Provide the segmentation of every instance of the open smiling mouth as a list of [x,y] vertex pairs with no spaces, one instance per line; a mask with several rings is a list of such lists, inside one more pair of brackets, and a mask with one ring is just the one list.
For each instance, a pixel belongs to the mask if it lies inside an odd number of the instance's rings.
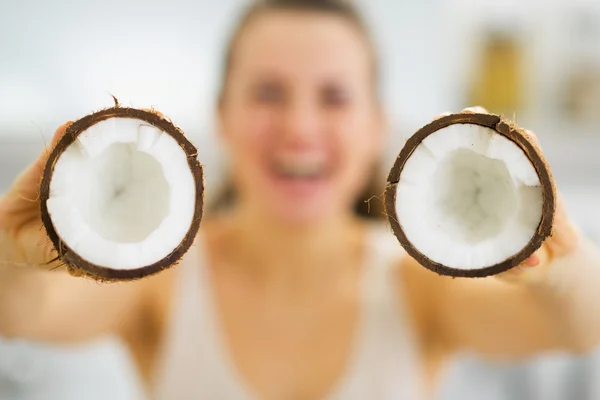
[[330,175],[329,169],[326,166],[324,161],[320,160],[307,161],[289,160],[276,160],[271,163],[271,167],[270,169],[277,178],[292,181],[321,181],[327,179]]

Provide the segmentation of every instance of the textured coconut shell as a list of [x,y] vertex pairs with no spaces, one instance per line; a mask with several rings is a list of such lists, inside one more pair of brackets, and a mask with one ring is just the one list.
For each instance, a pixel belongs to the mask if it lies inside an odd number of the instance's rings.
[[[556,206],[556,186],[547,162],[534,138],[531,138],[524,130],[498,115],[463,112],[442,117],[433,121],[419,130],[410,138],[402,149],[389,173],[384,197],[387,216],[395,236],[407,253],[423,266],[438,274],[456,277],[468,277],[473,278],[494,275],[504,272],[520,264],[532,255],[552,233]],[[451,268],[431,260],[417,249],[408,239],[402,227],[402,222],[397,219],[396,203],[397,186],[405,164],[417,147],[426,137],[439,130],[454,124],[474,124],[490,128],[514,142],[526,155],[534,167],[538,175],[543,191],[542,217],[534,235],[529,242],[521,251],[504,261],[497,264],[479,269],[461,269]]]
[[[176,264],[186,253],[193,243],[198,233],[203,214],[204,192],[204,180],[203,169],[197,158],[197,149],[185,136],[183,132],[167,119],[156,112],[131,108],[119,107],[115,99],[115,107],[99,111],[79,119],[69,126],[63,136],[52,151],[45,166],[40,188],[41,218],[45,229],[58,255],[57,260],[65,265],[71,274],[77,276],[86,276],[101,281],[123,281],[140,279],[160,272]],[[168,255],[155,263],[142,268],[131,270],[117,270],[93,264],[82,258],[61,239],[55,229],[47,207],[54,167],[61,154],[76,141],[78,136],[93,125],[110,118],[130,118],[137,119],[160,129],[174,138],[184,151],[187,156],[188,164],[196,185],[196,201],[193,219],[190,228],[181,243]]]

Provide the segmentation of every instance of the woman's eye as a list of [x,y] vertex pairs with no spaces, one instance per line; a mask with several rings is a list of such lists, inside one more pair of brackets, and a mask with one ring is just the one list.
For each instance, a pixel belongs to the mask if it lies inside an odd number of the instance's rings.
[[269,84],[260,85],[254,89],[253,97],[257,102],[266,103],[275,103],[279,102],[283,100],[284,96],[282,88],[277,85]]
[[338,107],[346,105],[350,100],[350,95],[347,90],[337,87],[329,87],[323,90],[322,96],[322,100],[324,105],[329,106]]

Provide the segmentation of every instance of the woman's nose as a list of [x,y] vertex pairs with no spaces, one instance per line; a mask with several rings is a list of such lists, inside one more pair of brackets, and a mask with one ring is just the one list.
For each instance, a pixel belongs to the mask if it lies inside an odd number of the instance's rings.
[[317,104],[306,99],[296,99],[295,101],[289,102],[285,110],[284,134],[286,138],[296,141],[303,142],[311,142],[318,138],[321,133],[322,127],[322,118]]

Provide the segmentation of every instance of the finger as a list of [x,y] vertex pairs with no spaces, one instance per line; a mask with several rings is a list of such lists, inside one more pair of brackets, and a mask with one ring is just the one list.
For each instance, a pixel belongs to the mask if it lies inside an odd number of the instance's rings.
[[54,265],[50,261],[56,258],[57,254],[52,243],[43,229],[39,229],[37,225],[32,223],[20,232],[18,239],[20,248],[22,249],[22,255],[28,262],[36,264],[43,268],[49,268]]
[[48,156],[54,148],[58,143],[61,138],[65,135],[67,130],[70,125],[72,125],[73,121],[67,121],[67,122],[57,128],[53,135],[51,140],[49,149],[45,152]]
[[13,184],[4,197],[0,198],[0,227],[19,229],[24,225],[35,219],[39,212],[39,187],[45,165],[51,152],[51,150],[65,133],[71,122],[67,122],[59,127],[53,135],[51,142],[51,147],[43,150],[37,160],[17,176]]
[[[556,206],[553,225],[553,235],[547,239],[545,243],[550,251],[552,257],[559,257],[569,253],[576,248],[579,238],[578,232],[575,226],[568,216],[564,200],[560,192],[556,193]],[[541,148],[538,136],[531,130],[525,129],[525,133],[529,139],[537,146]]]
[[519,267],[524,270],[534,269],[538,267],[541,267],[547,264],[549,260],[549,251],[548,247],[545,242],[541,247],[532,254],[520,264],[519,263]]
[[556,208],[553,226],[553,234],[545,241],[553,257],[560,257],[574,251],[579,243],[580,235],[575,225],[569,218],[564,201],[562,196],[558,192],[556,200]]
[[536,146],[540,147],[540,144],[539,139],[536,134],[532,131],[527,129],[525,129],[525,132],[529,140],[530,139]]
[[518,265],[509,270],[497,275],[499,279],[509,282],[516,282],[531,279],[536,279],[530,277],[530,272],[535,274],[535,270],[536,272],[548,262],[548,251],[545,245],[543,246]]
[[567,214],[566,205],[563,197],[562,195],[559,191],[556,195],[556,219],[566,220],[567,218]]
[[152,113],[162,118],[166,119],[165,115],[161,112],[152,108],[144,108],[141,110]]
[[489,114],[489,111],[483,107],[479,106],[474,106],[472,107],[464,108],[462,112],[472,113]]
[[530,256],[520,264],[513,268],[499,275],[502,276],[520,276],[524,273],[529,269],[534,268],[539,266],[541,262],[541,255],[536,252]]
[[55,130],[51,140],[50,146],[42,151],[37,160],[18,177],[15,186],[17,188],[25,195],[31,199],[30,193],[37,193],[45,165],[52,151],[58,142],[65,134],[68,128],[72,123],[72,121],[68,121]]
[[540,257],[536,252],[529,257],[522,263],[522,266],[526,268],[535,267],[537,267],[540,263]]

